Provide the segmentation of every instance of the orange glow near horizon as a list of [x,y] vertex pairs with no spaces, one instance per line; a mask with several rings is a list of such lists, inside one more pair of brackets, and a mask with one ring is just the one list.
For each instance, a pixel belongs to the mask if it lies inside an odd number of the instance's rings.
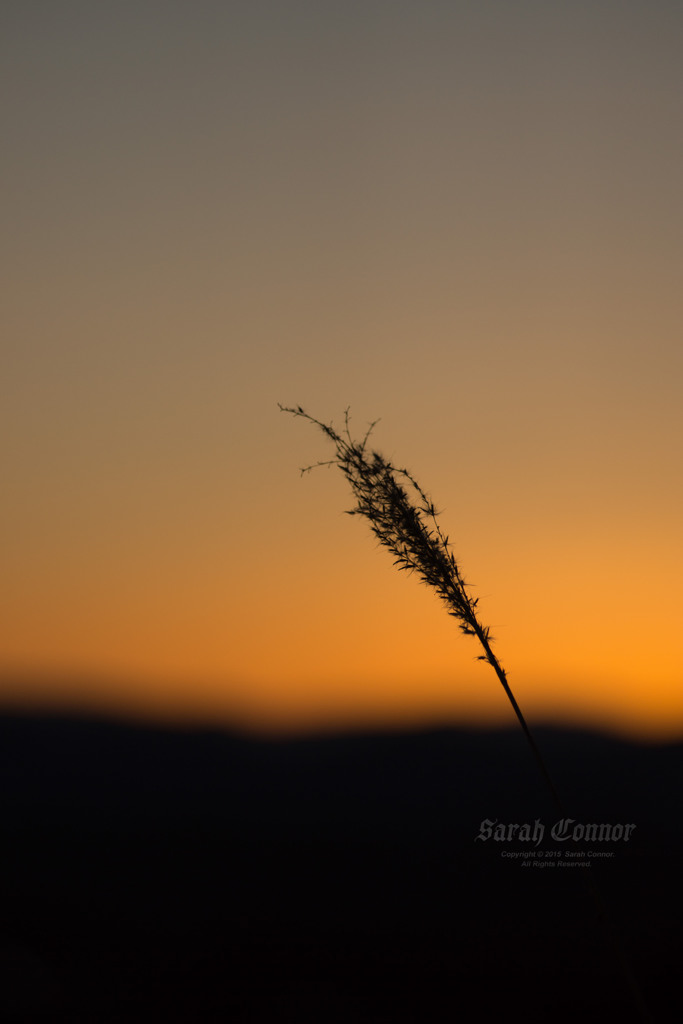
[[[293,560],[290,571],[261,585],[262,571],[251,580],[247,568],[241,569],[242,591],[229,599],[220,572],[211,590],[203,573],[190,573],[157,591],[151,580],[114,594],[104,587],[84,605],[80,593],[62,593],[59,605],[48,600],[42,610],[33,594],[23,634],[18,616],[4,638],[3,649],[18,651],[0,679],[0,695],[11,703],[36,703],[179,721],[201,721],[267,731],[446,724],[514,725],[514,716],[490,666],[476,662],[477,642],[462,635],[439,601],[414,578],[396,572],[386,551],[377,549],[362,522],[333,516],[310,537],[304,530],[285,551]],[[520,580],[518,554],[497,549],[502,562],[495,575],[501,597],[495,601],[479,587],[482,617],[493,625],[497,652],[528,720],[586,725],[644,738],[683,736],[683,696],[676,673],[675,590],[668,605],[660,587],[660,599],[672,614],[656,616],[662,639],[656,646],[642,610],[634,607],[627,579],[622,579],[604,547],[585,562],[594,567],[591,602],[586,601],[582,564],[570,550],[551,564],[530,562]],[[337,558],[319,557],[330,544],[337,547]],[[619,561],[621,550],[615,542],[612,557]],[[31,647],[39,634],[43,650]]]

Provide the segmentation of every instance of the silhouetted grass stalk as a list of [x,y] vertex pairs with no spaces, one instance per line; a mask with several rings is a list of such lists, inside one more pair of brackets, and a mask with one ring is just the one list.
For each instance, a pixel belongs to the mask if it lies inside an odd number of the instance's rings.
[[[434,589],[463,633],[476,638],[484,652],[477,658],[490,664],[499,680],[519,722],[555,803],[563,818],[568,816],[539,749],[509,685],[506,674],[493,650],[490,629],[479,621],[477,614],[478,599],[470,594],[449,542],[440,526],[435,505],[407,469],[396,467],[378,452],[367,448],[369,437],[377,421],[371,424],[361,441],[353,441],[346,409],[344,434],[308,414],[301,406],[292,408],[279,405],[280,410],[305,419],[319,428],[336,446],[335,458],[306,467],[300,472],[305,473],[319,466],[337,465],[349,482],[357,504],[347,514],[363,516],[382,545],[390,550],[399,569],[417,573],[422,582]],[[651,1023],[652,1019],[632,972],[622,944],[592,873],[581,874],[587,880],[610,941],[635,1000],[642,1021]]]
[[[320,428],[336,447],[336,458],[315,465],[338,465],[350,484],[357,503],[347,514],[365,516],[378,540],[394,554],[398,569],[416,572],[422,581],[436,591],[463,633],[477,638],[484,652],[479,658],[491,665],[505,691],[558,808],[565,817],[565,811],[539,749],[509,685],[506,674],[491,646],[492,638],[489,627],[483,625],[477,615],[478,600],[470,594],[446,535],[442,532],[434,504],[407,469],[395,467],[377,451],[367,451],[367,443],[375,423],[371,424],[361,442],[354,441],[350,433],[348,411],[345,416],[345,428],[343,436],[331,426],[312,417],[300,407],[288,408],[280,405],[281,410],[306,419]],[[301,471],[308,472],[316,466],[309,466]]]

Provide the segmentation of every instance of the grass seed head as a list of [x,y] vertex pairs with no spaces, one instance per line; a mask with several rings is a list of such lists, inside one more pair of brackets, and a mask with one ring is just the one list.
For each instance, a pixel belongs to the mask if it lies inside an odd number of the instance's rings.
[[488,629],[480,625],[476,617],[477,600],[470,596],[446,535],[441,530],[435,505],[407,469],[396,467],[378,451],[368,449],[368,442],[376,422],[372,423],[360,441],[354,440],[351,434],[347,408],[343,433],[311,416],[300,406],[291,408],[280,405],[281,410],[305,419],[317,426],[336,446],[335,458],[303,468],[302,474],[322,465],[337,465],[350,484],[356,503],[347,514],[364,516],[380,543],[394,555],[394,563],[398,569],[416,573],[422,582],[434,589],[447,606],[450,614],[457,619],[461,630],[468,635],[482,634],[487,641],[490,637]]

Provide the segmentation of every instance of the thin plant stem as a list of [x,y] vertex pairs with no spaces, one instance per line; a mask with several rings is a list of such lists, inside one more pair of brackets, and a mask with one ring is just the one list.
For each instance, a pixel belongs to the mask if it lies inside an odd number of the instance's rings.
[[502,685],[505,692],[518,720],[558,810],[565,818],[567,814],[542,755],[510,686],[505,672],[492,650],[488,639],[479,628],[475,628],[475,632],[485,652],[486,659],[493,669]]

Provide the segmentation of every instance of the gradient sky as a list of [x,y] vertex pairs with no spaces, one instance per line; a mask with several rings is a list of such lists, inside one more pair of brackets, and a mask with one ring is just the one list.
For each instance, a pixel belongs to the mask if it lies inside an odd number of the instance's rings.
[[363,523],[342,514],[352,501],[337,470],[299,476],[299,467],[332,454],[308,424],[279,413],[278,400],[340,425],[347,405],[359,432],[377,416],[376,447],[413,471],[437,504],[520,702],[531,719],[589,723],[639,735],[683,735],[682,571],[683,305],[683,6],[674,2],[387,1],[105,2],[4,2],[0,19],[4,161],[2,360],[3,573],[0,582],[0,703],[78,707],[272,727],[512,720],[503,691],[431,593],[394,569]]

